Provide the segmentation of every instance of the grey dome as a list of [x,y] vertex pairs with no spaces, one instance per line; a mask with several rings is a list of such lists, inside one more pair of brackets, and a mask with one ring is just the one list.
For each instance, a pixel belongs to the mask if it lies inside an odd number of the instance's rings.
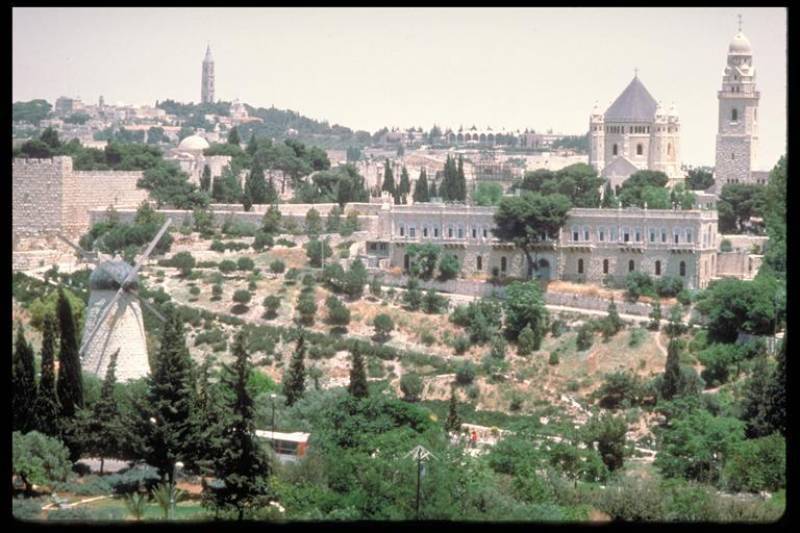
[[652,122],[657,108],[657,103],[637,77],[634,78],[621,94],[617,98],[608,109],[604,115],[605,121],[618,122],[642,122],[647,123]]
[[[111,260],[99,264],[94,270],[90,276],[89,281],[90,289],[95,290],[118,290],[122,281],[134,268],[123,260]],[[134,289],[138,288],[138,274],[135,274],[125,285],[126,289]]]

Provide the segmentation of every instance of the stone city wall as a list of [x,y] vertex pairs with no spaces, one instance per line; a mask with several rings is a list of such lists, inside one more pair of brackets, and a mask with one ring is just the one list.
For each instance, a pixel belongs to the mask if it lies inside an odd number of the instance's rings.
[[143,201],[148,199],[148,191],[137,188],[136,184],[143,175],[142,171],[83,171],[69,173],[64,178],[62,213],[63,229],[66,234],[79,235],[86,232],[90,226],[89,210],[95,208],[107,208],[111,206],[118,208],[130,207],[135,208]]
[[757,274],[763,260],[763,256],[759,255],[749,254],[747,248],[730,252],[721,252],[717,254],[717,263],[716,276],[721,277],[734,277],[738,278],[751,279]]

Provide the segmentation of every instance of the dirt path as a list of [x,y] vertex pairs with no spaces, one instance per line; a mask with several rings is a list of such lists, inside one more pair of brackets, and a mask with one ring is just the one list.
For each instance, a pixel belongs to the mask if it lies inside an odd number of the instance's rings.
[[667,357],[668,354],[667,351],[660,342],[660,332],[655,330],[654,335],[654,340],[657,347],[664,357]]

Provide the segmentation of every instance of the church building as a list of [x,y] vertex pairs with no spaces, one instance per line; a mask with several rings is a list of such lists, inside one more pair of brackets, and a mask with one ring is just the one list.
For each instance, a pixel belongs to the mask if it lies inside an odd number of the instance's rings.
[[590,117],[590,163],[600,175],[610,180],[612,186],[618,186],[637,170],[648,170],[665,172],[671,183],[678,183],[684,179],[680,163],[680,124],[674,104],[665,111],[649,92],[636,74],[633,79],[606,111],[602,112],[596,102]]

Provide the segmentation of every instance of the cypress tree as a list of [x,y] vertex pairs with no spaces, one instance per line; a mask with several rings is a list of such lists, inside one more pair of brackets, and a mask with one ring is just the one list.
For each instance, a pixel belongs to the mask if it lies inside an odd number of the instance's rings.
[[366,372],[363,358],[357,345],[351,350],[352,358],[352,365],[350,373],[350,381],[348,387],[348,391],[353,397],[360,398],[364,398],[368,397],[368,392]]
[[36,388],[33,349],[25,338],[22,324],[19,322],[12,365],[12,431],[19,431],[26,433],[34,429],[34,408],[36,396]]
[[239,136],[237,127],[233,127],[230,132],[228,136],[227,143],[233,145],[237,145],[237,147],[240,143],[240,138]]
[[461,420],[457,412],[457,401],[455,391],[455,386],[451,386],[451,394],[449,404],[448,415],[445,424],[445,428],[447,432],[458,432],[461,427]]
[[82,376],[75,322],[71,306],[60,287],[57,305],[60,334],[59,369],[57,379],[57,393],[61,406],[61,417],[68,419],[74,417],[78,409],[83,408],[84,402]]
[[135,434],[128,437],[139,441],[138,456],[144,459],[149,464],[157,468],[162,478],[167,475],[170,485],[173,481],[174,465],[178,460],[183,458],[190,442],[194,437],[192,424],[196,399],[191,359],[186,344],[182,320],[175,311],[170,309],[167,314],[159,349],[153,370],[148,378],[148,392],[145,404],[139,406],[139,416],[136,421]]
[[381,190],[388,192],[393,196],[391,197],[396,197],[396,188],[394,182],[393,173],[388,159],[385,160],[384,178]]
[[408,172],[404,165],[401,170],[401,176],[399,184],[397,193],[398,201],[395,203],[405,204],[407,200],[407,197],[410,192],[411,187]]
[[258,148],[257,141],[256,137],[254,132],[253,132],[247,145],[246,149],[246,153],[251,156],[254,156]]
[[37,431],[49,436],[59,436],[58,419],[61,407],[56,392],[54,357],[56,330],[55,317],[48,313],[44,319],[43,336],[41,358],[41,374],[34,411]]
[[188,469],[196,471],[213,473],[214,460],[223,453],[224,447],[222,420],[222,407],[218,388],[210,383],[210,370],[211,358],[207,357],[201,366],[199,371],[197,392],[195,400],[195,406],[191,423],[195,437],[192,442],[188,443],[184,458]]
[[667,349],[667,357],[664,375],[662,385],[662,395],[664,399],[671,400],[674,396],[678,394],[681,379],[680,360],[680,345],[677,338],[671,337]]
[[623,324],[618,312],[613,296],[607,308],[608,314],[606,318],[608,322],[609,326],[609,332],[613,335],[619,332],[622,328]]
[[766,418],[771,427],[778,431],[785,436],[787,427],[786,386],[787,381],[786,370],[786,350],[787,334],[785,334],[779,350],[777,354],[777,365],[771,375],[771,379],[767,386],[766,395],[767,399]]
[[120,415],[114,395],[114,390],[116,383],[115,371],[119,353],[119,349],[112,354],[102,386],[100,397],[94,405],[81,430],[83,434],[82,449],[101,458],[100,474],[104,469],[104,460],[105,456],[118,457],[122,441],[122,429],[120,419]]
[[415,184],[413,196],[414,203],[420,203],[429,202],[429,187],[426,172],[424,168],[422,168],[418,179]]
[[211,184],[211,172],[210,167],[206,164],[203,169],[202,175],[200,181],[200,188],[202,191],[206,191],[210,192]]
[[248,191],[253,204],[262,204],[267,203],[267,185],[263,169],[259,163],[255,161],[252,166],[247,178],[245,185],[246,190]]
[[450,155],[447,155],[446,160],[442,174],[442,179],[439,186],[439,194],[444,201],[451,201],[452,197],[453,171],[453,163]]
[[429,200],[438,196],[438,194],[435,181],[431,181],[428,194]]
[[611,187],[610,180],[606,182],[603,197],[601,205],[604,208],[617,208],[617,199]]
[[463,165],[463,155],[459,155],[458,164],[454,185],[455,184],[454,190],[455,192],[455,200],[462,201],[466,201],[466,182]]
[[217,478],[224,482],[224,488],[214,489],[211,502],[213,506],[219,509],[231,508],[236,511],[239,521],[243,519],[245,511],[256,506],[259,498],[268,494],[268,478],[271,470],[268,457],[254,439],[255,434],[253,401],[247,386],[252,370],[252,366],[245,348],[244,334],[240,332],[236,337],[233,349],[235,361],[231,367],[226,367],[223,383],[229,394],[229,398],[224,407],[224,428],[221,432],[223,441],[221,451],[214,462],[214,471]]
[[245,212],[249,212],[252,207],[253,202],[250,191],[247,187],[242,193],[241,200],[243,207]]
[[297,342],[295,351],[289,368],[284,378],[283,391],[286,398],[286,405],[291,406],[304,395],[305,387],[305,370],[304,363],[305,347],[303,334],[301,334]]

